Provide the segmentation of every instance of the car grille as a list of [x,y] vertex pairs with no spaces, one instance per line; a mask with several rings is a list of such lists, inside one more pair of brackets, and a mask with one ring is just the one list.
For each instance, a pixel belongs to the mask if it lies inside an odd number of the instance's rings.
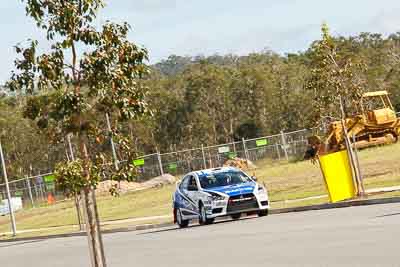
[[221,208],[214,208],[212,211],[213,214],[220,213],[221,213],[223,209]]
[[244,211],[246,210],[259,208],[256,198],[255,198],[254,194],[250,193],[251,194],[244,194],[232,197],[229,198],[227,210],[228,213],[233,212],[237,212]]

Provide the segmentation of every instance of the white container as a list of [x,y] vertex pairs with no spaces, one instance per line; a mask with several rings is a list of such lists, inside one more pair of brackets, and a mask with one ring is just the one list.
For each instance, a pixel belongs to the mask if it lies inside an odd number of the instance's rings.
[[[20,197],[14,197],[12,198],[11,199],[11,206],[13,210],[14,212],[23,208],[22,202],[22,198]],[[7,199],[0,201],[0,214],[1,216],[9,214],[10,210],[9,212],[8,200]]]

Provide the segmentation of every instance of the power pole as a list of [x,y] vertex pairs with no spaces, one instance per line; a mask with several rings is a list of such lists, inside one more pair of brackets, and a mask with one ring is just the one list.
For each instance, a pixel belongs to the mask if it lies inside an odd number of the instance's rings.
[[[81,191],[80,195],[82,196],[79,196],[79,194],[75,194],[74,199],[76,209],[77,213],[77,217],[80,231],[82,231],[84,230],[82,218],[81,209],[81,198],[84,197],[84,193],[83,195]],[[75,158],[73,149],[71,141],[71,136],[69,133],[67,136],[68,145],[70,152],[70,157],[72,161],[75,161]]]
[[119,168],[119,161],[117,157],[115,145],[113,139],[113,135],[110,120],[109,115],[110,114],[106,113],[106,118],[108,130],[110,134],[110,145],[111,143],[112,152],[114,160],[114,165],[116,170],[120,169]]
[[282,130],[280,133],[281,133],[282,147],[283,148],[286,160],[287,161],[289,161],[289,158],[287,148],[287,144],[285,134]]
[[356,144],[356,139],[354,134],[353,133],[352,140],[353,140],[354,152],[356,167],[356,168],[358,171],[359,178],[358,176],[359,182],[360,188],[359,188],[361,196],[365,194],[365,190],[363,181],[361,169],[359,161],[358,152]]
[[246,160],[249,161],[249,157],[248,152],[246,145],[246,142],[243,136],[242,139],[243,148]]
[[162,177],[164,174],[164,172],[162,162],[161,155],[159,151],[158,150],[157,148],[157,157],[159,165],[160,173]]
[[67,137],[68,145],[70,153],[70,157],[72,161],[75,161],[74,153],[71,141],[71,134],[68,134]]
[[31,201],[32,208],[34,208],[35,207],[33,198],[31,186],[30,182],[29,177],[26,176],[26,182],[28,189],[29,196]]
[[202,151],[202,155],[203,161],[204,169],[207,169],[206,158],[205,157],[204,146],[202,143],[201,147]]
[[344,109],[343,99],[341,95],[339,98],[340,102],[341,116],[341,121],[346,147],[349,159],[352,172],[353,180],[355,184],[357,187],[357,195],[359,196],[364,193],[363,192],[361,182],[360,174],[360,170],[357,166],[355,157],[351,142],[348,133],[346,125],[346,115]]
[[7,197],[8,201],[8,205],[10,214],[11,225],[12,225],[13,236],[16,236],[17,232],[14,211],[12,207],[11,196],[9,186],[7,173],[6,168],[3,151],[1,141],[0,142],[0,153],[1,161],[3,169],[3,173],[5,181]]

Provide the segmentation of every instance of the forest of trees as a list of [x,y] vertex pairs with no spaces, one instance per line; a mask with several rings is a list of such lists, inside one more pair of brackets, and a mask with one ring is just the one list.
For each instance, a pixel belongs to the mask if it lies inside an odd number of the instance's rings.
[[[324,97],[330,91],[310,89],[307,85],[313,74],[316,54],[312,44],[308,50],[294,54],[280,55],[271,51],[264,51],[243,56],[225,55],[186,57],[172,55],[167,59],[151,66],[152,72],[143,82],[148,89],[147,99],[153,114],[139,120],[126,123],[123,130],[127,132],[134,141],[137,154],[153,153],[157,149],[163,152],[203,145],[209,145],[265,135],[315,126],[323,116],[331,115],[337,107],[329,107],[325,109],[326,114],[321,114],[321,109],[316,108],[315,102]],[[52,144],[46,133],[40,130],[34,122],[24,117],[25,96],[16,96],[1,89],[0,108],[0,128],[12,178],[29,173],[30,164],[35,169],[51,169],[56,161],[65,156],[65,144]],[[396,110],[400,111],[400,32],[386,37],[379,34],[363,33],[357,36],[334,38],[335,45],[342,58],[364,66],[363,70],[356,73],[356,79],[362,81],[364,91],[388,90]]]
[[[331,114],[318,114],[319,110],[315,108],[314,100],[327,92],[316,92],[307,88],[306,84],[310,77],[314,62],[315,52],[311,45],[309,50],[298,54],[279,55],[271,51],[265,51],[244,56],[227,55],[223,56],[197,57],[196,58],[173,56],[155,65],[152,77],[148,82],[150,90],[149,99],[155,113],[151,124],[136,124],[142,131],[146,130],[149,134],[138,135],[139,143],[159,147],[163,150],[170,150],[206,144],[212,144],[277,133],[281,130],[288,131],[315,126],[319,117]],[[338,37],[334,39],[342,58],[353,59],[354,64],[365,64],[365,70],[357,74],[359,79],[363,81],[364,91],[389,90],[395,108],[400,111],[400,33],[391,35],[387,39],[379,34],[363,33],[353,37]]]

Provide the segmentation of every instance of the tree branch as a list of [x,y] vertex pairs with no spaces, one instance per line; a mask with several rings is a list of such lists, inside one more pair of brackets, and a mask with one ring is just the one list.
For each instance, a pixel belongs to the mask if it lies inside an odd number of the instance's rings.
[[328,54],[329,58],[332,62],[337,68],[341,68],[339,66],[333,57],[332,54]]

